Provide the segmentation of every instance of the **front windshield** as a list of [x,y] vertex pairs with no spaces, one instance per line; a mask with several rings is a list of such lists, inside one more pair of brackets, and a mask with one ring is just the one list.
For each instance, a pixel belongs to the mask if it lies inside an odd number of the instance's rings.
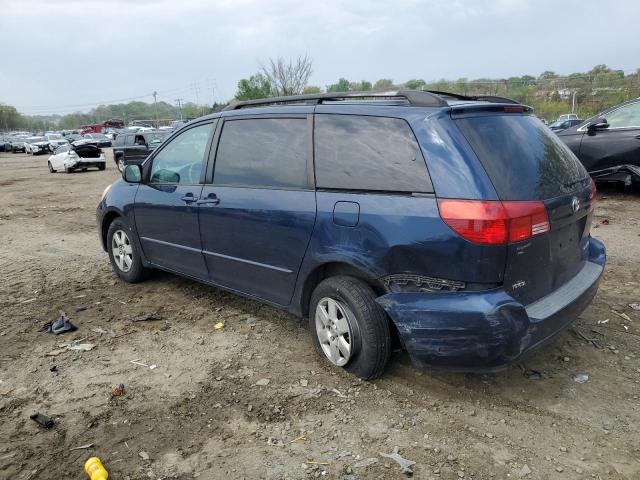
[[92,138],[97,139],[107,139],[106,135],[102,134],[94,134],[93,133]]
[[47,136],[49,140],[58,140],[63,139],[63,136],[59,134],[49,134]]
[[39,142],[45,142],[47,138],[43,137],[32,137],[27,139],[27,142],[31,144]]

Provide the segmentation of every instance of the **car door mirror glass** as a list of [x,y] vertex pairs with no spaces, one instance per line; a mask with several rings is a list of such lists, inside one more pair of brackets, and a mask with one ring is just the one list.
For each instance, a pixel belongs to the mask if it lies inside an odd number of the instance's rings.
[[177,172],[167,169],[161,169],[154,172],[151,178],[151,183],[163,184],[170,183],[180,183],[180,176]]
[[142,178],[142,173],[140,165],[127,165],[123,172],[123,177],[126,182],[133,183],[140,183]]

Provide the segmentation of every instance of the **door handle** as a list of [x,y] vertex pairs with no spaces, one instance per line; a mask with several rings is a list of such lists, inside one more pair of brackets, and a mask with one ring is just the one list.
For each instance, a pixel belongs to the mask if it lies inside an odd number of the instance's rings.
[[216,205],[220,203],[220,200],[215,193],[209,193],[206,198],[197,201],[197,204],[201,205],[204,204],[211,204]]
[[197,201],[197,198],[192,194],[194,193],[186,193],[185,195],[181,197],[181,200],[187,203],[192,203]]

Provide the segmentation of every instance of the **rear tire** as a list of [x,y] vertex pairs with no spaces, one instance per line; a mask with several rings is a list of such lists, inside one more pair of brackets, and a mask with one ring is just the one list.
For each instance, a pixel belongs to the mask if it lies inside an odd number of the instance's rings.
[[[324,280],[317,286],[312,295],[309,312],[309,328],[313,344],[317,351],[331,363],[342,368],[360,378],[367,380],[379,377],[383,373],[391,355],[391,337],[389,321],[384,311],[375,301],[376,296],[373,290],[361,280],[348,276],[336,276]],[[335,316],[330,312],[334,309]]]
[[50,173],[55,173],[56,171],[57,170],[53,169],[51,162],[48,162],[48,168]]
[[98,165],[98,170],[102,171],[106,169],[106,164],[100,164],[102,165]]
[[146,279],[149,273],[149,269],[145,268],[142,263],[142,259],[134,239],[132,231],[122,219],[117,218],[110,224],[107,235],[107,246],[110,262],[114,273],[120,278],[126,282],[131,283],[137,283]]
[[65,167],[65,173],[70,174],[74,172],[74,170],[73,169],[69,167]]

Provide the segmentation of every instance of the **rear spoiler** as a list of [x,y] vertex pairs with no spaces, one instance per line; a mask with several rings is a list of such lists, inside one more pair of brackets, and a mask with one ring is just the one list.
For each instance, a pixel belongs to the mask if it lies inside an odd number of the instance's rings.
[[515,102],[513,103],[486,103],[451,105],[451,109],[450,111],[452,116],[460,116],[475,113],[493,113],[522,114],[531,114],[535,111],[532,107]]

